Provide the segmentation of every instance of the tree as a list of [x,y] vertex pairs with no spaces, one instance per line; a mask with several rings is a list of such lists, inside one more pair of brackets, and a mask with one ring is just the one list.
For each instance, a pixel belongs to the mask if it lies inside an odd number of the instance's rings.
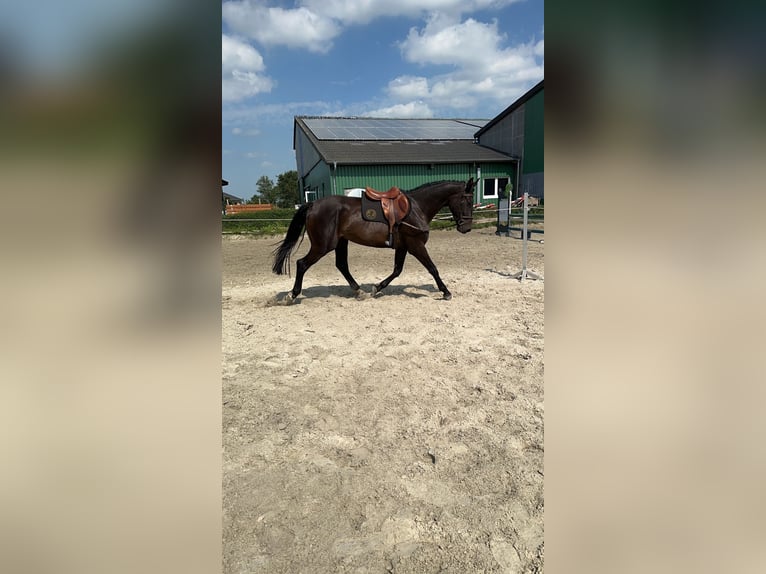
[[265,203],[274,203],[275,199],[275,189],[273,181],[267,176],[263,175],[258,180],[256,183],[256,193],[249,201],[250,204],[259,203],[259,199]]
[[275,187],[275,202],[278,207],[291,207],[296,204],[300,203],[297,170],[292,170],[278,175],[277,183]]

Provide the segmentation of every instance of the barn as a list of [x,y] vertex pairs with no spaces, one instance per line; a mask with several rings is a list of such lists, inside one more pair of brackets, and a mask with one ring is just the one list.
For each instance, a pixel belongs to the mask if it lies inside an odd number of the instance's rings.
[[346,117],[295,116],[293,140],[302,203],[330,195],[343,195],[367,186],[382,190],[395,186],[409,190],[425,183],[441,180],[467,180],[471,177],[481,182],[476,188],[475,203],[496,203],[506,184],[515,181],[517,160],[506,153],[477,144],[475,133],[489,123],[487,119],[405,119]]
[[480,128],[475,135],[480,145],[520,159],[519,180],[514,186],[512,199],[518,197],[519,192],[526,192],[535,197],[544,198],[544,81],[542,80],[493,119]]

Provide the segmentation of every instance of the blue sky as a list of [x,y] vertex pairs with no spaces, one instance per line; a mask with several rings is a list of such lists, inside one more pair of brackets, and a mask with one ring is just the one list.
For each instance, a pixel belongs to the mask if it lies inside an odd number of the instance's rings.
[[222,111],[223,177],[231,183],[225,191],[248,200],[255,192],[257,179],[264,174],[276,181],[277,174],[296,169],[292,140],[293,115],[367,116],[413,118],[492,118],[544,77],[544,0],[299,0],[291,3],[262,0],[230,0],[222,3]]

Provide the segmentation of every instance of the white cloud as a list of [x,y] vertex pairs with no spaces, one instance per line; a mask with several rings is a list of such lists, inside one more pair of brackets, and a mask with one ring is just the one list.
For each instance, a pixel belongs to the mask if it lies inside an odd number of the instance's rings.
[[295,8],[269,7],[258,0],[229,0],[222,3],[222,21],[233,31],[264,45],[276,45],[306,49],[324,54],[332,48],[333,41],[347,26],[366,24],[379,17],[402,17],[419,18],[431,14],[450,21],[459,21],[459,15],[485,9],[496,9],[523,0],[421,0],[417,2],[410,0],[300,0]]
[[[462,15],[482,10],[496,9],[522,0],[358,0],[297,0],[292,8],[268,7],[263,0],[231,0],[223,2],[222,13],[228,29],[264,46],[282,46],[324,53],[332,48],[334,39],[348,26],[365,24],[377,18],[388,17],[424,18],[423,25],[409,29],[408,35],[397,44],[406,62],[420,66],[429,73],[407,74],[391,79],[385,89],[389,106],[374,111],[384,114],[413,114],[423,117],[436,113],[454,115],[466,110],[502,108],[543,77],[544,47],[543,33],[526,43],[510,46],[497,21],[485,22]],[[224,93],[229,101],[272,89],[273,82],[265,75],[259,53],[255,52],[261,65],[243,66],[224,75]],[[338,108],[328,103],[324,115],[335,115]],[[344,107],[368,107],[361,103],[345,102]],[[244,115],[244,109],[235,113]]]
[[262,92],[269,92],[273,86],[273,81],[267,76],[262,74],[265,70],[265,65],[261,56],[252,46],[238,39],[222,34],[222,101],[227,102],[238,101]]
[[392,106],[370,111],[364,114],[370,117],[389,118],[430,118],[434,116],[433,112],[427,104],[421,101],[415,101],[402,104],[397,104]]
[[330,115],[340,106],[338,102],[319,101],[291,102],[264,104],[256,103],[247,103],[225,106],[222,110],[222,125],[233,128],[251,125],[256,122],[280,122],[292,127],[293,115]]
[[387,90],[390,95],[398,99],[404,100],[427,97],[429,93],[428,79],[424,77],[400,76],[389,82]]
[[341,33],[341,26],[331,18],[305,7],[293,9],[285,9],[278,7],[268,7],[257,4],[252,0],[241,0],[237,1],[224,2],[222,6],[222,17],[229,29],[254,40],[263,45],[280,45],[296,48],[303,48],[313,52],[326,53],[332,46],[332,40]]
[[433,18],[422,31],[411,28],[406,40],[400,43],[400,48],[405,59],[410,62],[424,64],[445,64],[466,67],[490,60],[498,51],[498,45],[501,39],[498,34],[496,22],[492,24],[484,24],[470,18],[462,23],[441,27]]
[[231,131],[232,135],[243,136],[257,136],[261,134],[260,130],[254,128],[250,129],[244,129],[240,127],[234,127]]
[[479,10],[490,8],[499,8],[522,0],[420,0],[416,2],[412,0],[303,0],[300,4],[309,8],[314,12],[336,20],[346,25],[355,24],[365,24],[379,17],[396,17],[401,16],[418,17],[431,12],[439,12],[445,14],[450,14],[456,17],[463,13],[469,13]]
[[235,69],[257,71],[262,71],[265,67],[262,57],[252,46],[238,39],[222,34],[222,64],[224,69],[230,71]]
[[[432,16],[422,30],[412,28],[404,41],[399,44],[403,57],[408,61],[426,66],[431,65],[452,66],[454,70],[426,79],[428,95],[421,95],[432,107],[443,108],[470,109],[482,101],[493,100],[500,104],[506,104],[519,96],[534,82],[543,78],[544,41],[540,40],[504,48],[505,36],[499,32],[497,22],[483,23],[470,18],[462,22],[455,23],[446,18]],[[413,88],[411,78],[407,76],[392,80],[388,86],[388,94],[395,98],[408,99],[407,90]]]

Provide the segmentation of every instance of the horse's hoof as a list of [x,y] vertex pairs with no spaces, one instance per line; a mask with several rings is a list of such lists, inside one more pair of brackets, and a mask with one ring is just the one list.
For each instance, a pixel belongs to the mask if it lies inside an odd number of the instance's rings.
[[452,294],[450,293],[444,293],[443,298],[445,300],[451,300],[452,296]]
[[355,295],[356,300],[363,300],[367,298],[367,294],[362,290],[358,289],[354,291]]
[[291,305],[295,300],[295,298],[290,291],[285,296],[283,300],[284,304],[289,305]]
[[376,286],[373,285],[371,292],[371,297],[375,297],[379,292]]

